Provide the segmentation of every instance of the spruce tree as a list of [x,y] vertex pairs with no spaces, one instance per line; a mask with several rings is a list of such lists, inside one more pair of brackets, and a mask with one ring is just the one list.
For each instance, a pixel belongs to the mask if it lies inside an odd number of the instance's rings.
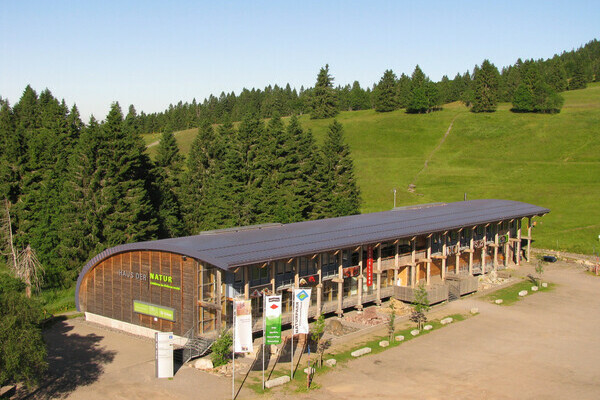
[[435,86],[423,72],[417,64],[411,78],[411,86],[410,97],[406,108],[406,112],[411,113],[424,113],[436,108],[439,104],[439,92]]
[[338,114],[338,103],[335,92],[333,88],[333,79],[329,73],[329,67],[327,63],[325,67],[320,69],[315,86],[312,92],[311,103],[311,119],[321,119],[330,118]]
[[583,89],[587,87],[587,83],[584,63],[581,57],[578,57],[575,63],[574,73],[572,77],[569,82],[568,86],[569,90]]
[[396,76],[392,70],[386,70],[376,87],[375,92],[375,111],[380,112],[389,112],[398,108],[398,101],[396,80]]
[[474,91],[473,104],[471,110],[473,112],[492,112],[496,110],[499,98],[499,84],[500,78],[498,69],[487,59],[482,62],[481,67],[477,71],[474,77]]
[[565,91],[567,89],[568,83],[566,71],[563,63],[559,57],[555,56],[554,58],[548,61],[548,67],[545,75],[545,82],[552,87],[554,91],[559,92]]
[[343,128],[339,122],[334,121],[329,127],[326,139],[322,148],[322,173],[325,179],[324,195],[319,206],[323,212],[318,217],[336,217],[357,214],[360,212],[360,192],[354,176],[354,169],[349,147],[344,141]]
[[403,73],[400,77],[397,84],[398,89],[398,93],[399,107],[404,108],[408,108],[411,98],[411,78]]

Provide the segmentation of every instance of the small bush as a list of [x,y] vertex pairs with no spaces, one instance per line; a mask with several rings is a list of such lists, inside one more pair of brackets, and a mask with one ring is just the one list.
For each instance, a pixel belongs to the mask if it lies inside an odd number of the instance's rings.
[[232,334],[228,331],[222,331],[218,339],[214,342],[211,348],[212,352],[211,355],[211,359],[215,368],[228,363],[232,352],[231,348],[233,343]]

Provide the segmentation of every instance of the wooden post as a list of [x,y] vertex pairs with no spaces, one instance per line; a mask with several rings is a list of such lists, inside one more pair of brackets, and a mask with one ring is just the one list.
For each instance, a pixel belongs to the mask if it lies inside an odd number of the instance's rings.
[[336,312],[337,312],[338,317],[341,317],[343,313],[343,250],[340,250],[339,255],[339,260],[338,277],[340,280],[340,282],[338,282],[338,308]]
[[442,280],[445,280],[446,272],[446,264],[447,244],[447,234],[446,232],[441,236],[443,237],[442,250],[442,263],[441,276]]
[[300,261],[300,257],[296,258],[294,265],[294,287],[297,288],[299,287],[299,277]]
[[504,267],[508,267],[510,262],[511,256],[512,255],[510,243],[510,221],[509,223],[508,230],[506,236],[506,241],[504,245]]
[[222,277],[220,268],[215,268],[216,272],[216,282],[215,293],[216,301],[219,307],[217,308],[216,317],[217,321],[217,325],[219,332],[222,328]]
[[495,231],[495,236],[494,241],[495,245],[494,250],[494,255],[493,266],[495,271],[497,271],[498,263],[498,249],[499,243],[498,230],[499,224],[496,224]]
[[474,238],[475,228],[472,228],[471,231],[469,249],[470,247],[469,260],[469,276],[473,276],[473,268],[474,248]]
[[276,267],[276,263],[272,262],[269,262],[267,266],[267,268],[270,268],[271,284],[271,294],[274,295],[275,295],[275,285],[276,285],[275,281]]
[[316,316],[319,316],[321,314],[322,306],[322,254],[317,255],[318,271],[318,282],[319,280],[317,287],[317,299]]
[[412,246],[411,261],[411,269],[413,273],[412,274],[411,278],[412,280],[411,287],[416,287],[416,285],[418,278],[418,267],[416,263],[416,236],[411,239]]
[[427,238],[427,248],[426,257],[428,261],[427,260],[426,267],[426,285],[430,285],[430,280],[431,264],[430,259],[431,261],[431,236],[430,234]]
[[399,243],[396,243],[395,248],[395,254],[394,273],[394,286],[396,286],[397,285],[399,268]]
[[483,239],[483,245],[481,251],[481,273],[485,275],[486,267],[486,257],[487,237],[487,226],[483,226],[483,236],[482,241]]
[[362,303],[363,281],[363,249],[362,245],[360,246],[359,247],[359,259],[358,266],[359,264],[358,286],[358,291],[357,308],[358,310],[362,310]]
[[527,249],[527,261],[530,262],[530,251],[531,247],[532,231],[532,217],[528,217],[528,230]]
[[457,244],[456,243],[456,248],[457,250],[455,256],[455,274],[458,275],[460,271],[460,238]]
[[248,267],[242,267],[244,272],[243,271],[244,279],[244,297],[247,301],[250,297],[249,288],[249,284],[250,266],[246,266]]
[[382,243],[380,243],[377,249],[377,278],[376,299],[376,303],[378,306],[381,305],[381,253]]
[[521,226],[522,220],[520,219],[518,220],[517,221],[517,240],[518,240],[516,244],[516,262],[519,267],[521,264],[520,260],[521,258]]

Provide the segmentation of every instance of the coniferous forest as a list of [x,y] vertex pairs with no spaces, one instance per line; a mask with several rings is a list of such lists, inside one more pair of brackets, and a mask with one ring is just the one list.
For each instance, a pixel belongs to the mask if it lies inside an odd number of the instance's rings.
[[[28,85],[15,105],[0,99],[0,187],[3,251],[9,264],[14,255],[28,248],[34,251],[45,271],[44,288],[71,287],[85,261],[104,249],[123,243],[195,234],[206,230],[275,222],[285,223],[354,214],[360,211],[360,193],[355,180],[352,158],[344,139],[343,125],[333,120],[324,143],[318,146],[311,132],[302,127],[295,115],[310,114],[312,118],[331,118],[341,110],[373,109],[378,112],[387,112],[402,108],[411,113],[433,112],[447,102],[462,101],[474,112],[493,112],[499,102],[512,102],[514,112],[558,113],[562,105],[561,91],[585,87],[588,82],[600,80],[600,42],[593,40],[581,48],[543,60],[518,61],[500,71],[487,59],[473,70],[433,83],[418,65],[411,74],[398,76],[389,68],[372,88],[363,89],[358,82],[336,88],[328,64],[320,70],[313,88],[296,90],[287,85],[283,88],[275,86],[210,97],[201,103],[180,103],[160,113],[139,114],[132,105],[124,112],[116,102],[101,122],[93,117],[84,124],[75,105],[67,105],[46,89],[38,93]],[[187,159],[180,155],[172,131],[193,128],[199,129]],[[155,159],[148,157],[141,133],[162,132]],[[285,123],[280,117],[292,115]]]

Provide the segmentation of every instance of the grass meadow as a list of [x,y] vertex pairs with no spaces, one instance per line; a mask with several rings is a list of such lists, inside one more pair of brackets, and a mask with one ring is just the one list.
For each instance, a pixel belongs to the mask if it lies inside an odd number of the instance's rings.
[[[336,119],[344,125],[346,139],[351,148],[358,182],[362,192],[364,213],[387,210],[393,207],[393,188],[397,189],[397,205],[463,200],[465,192],[468,199],[489,198],[509,199],[527,202],[551,209],[551,214],[539,219],[534,231],[535,246],[589,254],[600,250],[600,84],[596,83],[585,89],[563,93],[565,104],[561,113],[554,115],[522,114],[510,112],[510,104],[501,104],[495,113],[475,114],[459,103],[448,104],[440,111],[422,115],[410,115],[401,110],[388,113],[377,113],[372,110],[339,113]],[[306,115],[299,117],[303,127],[312,130],[317,140],[322,141],[332,120],[312,120]],[[176,137],[183,153],[187,153],[198,129],[176,132]],[[453,120],[453,128],[442,146],[432,154]],[[158,140],[160,135],[146,135],[146,144]],[[407,190],[411,181],[417,185],[413,194]],[[422,170],[426,159],[432,156],[426,169]],[[149,149],[152,155],[155,150],[155,146]]]

